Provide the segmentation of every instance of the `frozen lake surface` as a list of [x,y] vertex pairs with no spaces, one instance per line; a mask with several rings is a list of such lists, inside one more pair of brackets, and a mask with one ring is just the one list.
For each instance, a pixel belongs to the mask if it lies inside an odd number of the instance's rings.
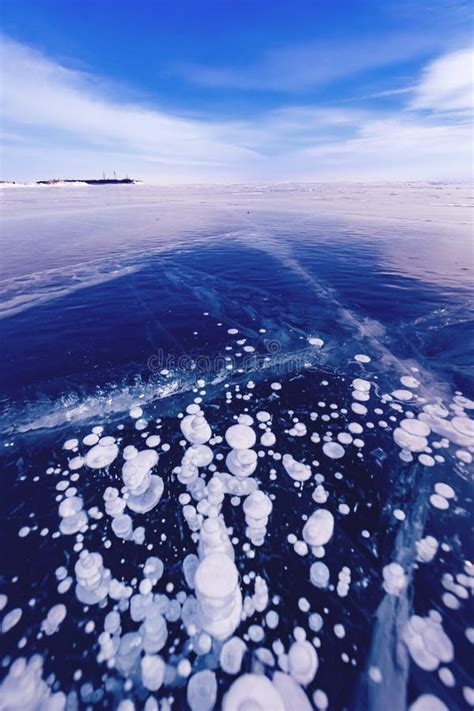
[[336,184],[167,188],[132,186],[3,189],[0,290],[2,476],[3,480],[0,586],[1,709],[134,709],[251,710],[457,711],[474,706],[472,676],[474,553],[472,547],[472,455],[474,451],[472,191],[463,184]]

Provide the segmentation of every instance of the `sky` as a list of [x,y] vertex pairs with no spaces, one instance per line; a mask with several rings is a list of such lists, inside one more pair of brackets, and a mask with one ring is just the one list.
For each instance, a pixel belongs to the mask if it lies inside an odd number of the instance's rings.
[[472,128],[474,52],[472,43],[474,14],[470,2],[459,0],[159,0],[1,0],[0,124],[2,139],[0,178],[22,181],[50,178],[94,178],[115,173],[159,184],[412,180],[473,180]]

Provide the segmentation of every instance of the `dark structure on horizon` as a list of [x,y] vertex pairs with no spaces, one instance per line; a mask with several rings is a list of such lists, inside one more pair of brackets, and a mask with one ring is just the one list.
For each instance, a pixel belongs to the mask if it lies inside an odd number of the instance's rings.
[[121,184],[134,184],[139,181],[129,178],[119,179],[115,178],[111,179],[105,177],[101,179],[61,179],[41,180],[37,181],[37,184],[49,185],[53,185],[57,183],[85,183],[89,185]]

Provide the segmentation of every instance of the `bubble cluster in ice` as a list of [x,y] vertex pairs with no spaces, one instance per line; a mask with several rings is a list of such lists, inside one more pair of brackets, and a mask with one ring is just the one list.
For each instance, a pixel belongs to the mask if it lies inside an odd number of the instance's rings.
[[263,545],[267,528],[268,520],[273,507],[271,500],[263,491],[257,490],[249,495],[245,500],[243,506],[247,528],[246,533],[255,546],[259,546]]
[[83,603],[89,605],[99,603],[106,598],[109,590],[109,584],[111,576],[109,571],[103,567],[103,559],[100,553],[94,552],[83,551],[75,565],[75,571],[77,583],[76,588],[76,597]]
[[405,573],[402,567],[399,563],[393,562],[384,567],[382,572],[384,581],[383,586],[385,590],[388,594],[398,596],[403,592],[407,585],[407,581]]
[[[353,357],[345,401],[327,388],[330,379],[325,373],[309,410],[285,408],[286,382],[265,382],[265,396],[252,408],[258,384],[247,379],[226,388],[226,404],[240,406],[223,423],[204,403],[207,386],[203,379],[196,382],[194,401],[186,405],[171,435],[143,404],[130,407],[127,431],[122,423],[111,437],[101,425],[63,443],[65,464],[48,467],[47,474],[58,477],[55,492],[59,529],[67,549],[67,557],[56,570],[57,595],[76,595],[85,616],[78,627],[96,643],[97,663],[104,666],[104,686],[119,699],[119,711],[133,710],[132,696],[147,711],[172,709],[176,690],[181,689],[191,711],[326,709],[333,703],[318,665],[334,656],[330,644],[339,644],[341,663],[356,667],[362,659],[360,643],[351,636],[352,594],[372,596],[404,610],[415,574],[443,565],[459,542],[416,520],[392,473],[389,456],[400,455],[403,478],[428,477],[418,493],[431,517],[465,516],[462,483],[474,451],[474,430],[470,401],[458,393],[450,403],[428,402],[419,379],[405,374],[385,392],[369,356],[359,354]],[[433,673],[446,689],[456,687],[453,643],[444,630],[441,612],[432,611],[425,618],[414,613],[403,627],[401,640],[416,665]],[[41,658],[14,661],[0,689],[1,709],[63,709],[66,700],[50,677],[43,682]],[[474,589],[474,567],[466,561],[465,568],[440,574],[439,608],[443,613],[460,610]],[[41,609],[36,638],[53,644],[70,626],[74,607],[55,600]],[[374,521],[378,514],[401,539],[411,541],[408,553],[383,551]],[[37,602],[32,598],[28,606],[11,608],[2,619],[2,633],[14,635]],[[372,491],[376,477],[395,485],[384,512]],[[418,711],[446,708],[434,695],[422,694],[409,708]],[[302,570],[301,577],[292,578],[274,545],[277,540]],[[386,671],[378,661],[367,668],[370,684],[383,685]],[[28,519],[17,527],[19,537],[49,534]],[[85,682],[78,685],[81,704],[93,704],[93,683]],[[236,356],[256,350],[239,335]],[[351,559],[340,556],[340,541],[349,538]],[[358,547],[362,546],[371,563],[365,568]],[[308,344],[320,348],[323,341],[311,337]],[[363,490],[355,479],[364,473]],[[456,466],[452,479],[447,464]],[[0,609],[8,604],[0,595]]]
[[155,507],[163,494],[164,486],[163,480],[158,476],[150,474],[154,466],[155,467],[158,461],[158,455],[155,450],[147,449],[136,453],[134,457],[126,461],[122,469],[122,475],[128,496],[126,500],[127,507],[136,513],[146,513]]
[[62,534],[69,535],[76,534],[87,524],[88,518],[86,513],[83,509],[83,502],[81,497],[75,496],[67,497],[62,500],[58,508],[59,517],[61,517],[60,530]]
[[216,639],[227,639],[237,627],[240,621],[242,605],[242,597],[238,581],[239,577],[236,566],[228,556],[222,553],[213,553],[203,558],[195,572],[194,581],[196,594],[202,618],[202,628]]
[[429,535],[416,542],[417,559],[419,562],[428,563],[432,561],[436,555],[439,545],[437,540],[433,536],[429,536]]
[[414,615],[410,618],[403,631],[403,639],[408,649],[413,660],[418,666],[426,671],[433,671],[437,669],[442,662],[446,664],[452,661],[454,657],[454,651],[453,646],[449,638],[445,633],[442,626],[440,616],[436,613],[431,613],[431,616],[424,618]]
[[66,696],[61,692],[53,693],[48,685],[42,678],[43,670],[43,660],[38,654],[27,660],[22,657],[18,658],[10,667],[7,675],[0,686],[0,708],[6,711],[64,711],[66,704]]

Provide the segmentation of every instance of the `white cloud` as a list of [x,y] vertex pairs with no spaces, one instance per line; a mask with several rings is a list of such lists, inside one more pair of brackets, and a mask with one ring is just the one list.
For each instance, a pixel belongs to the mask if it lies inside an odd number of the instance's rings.
[[433,120],[425,121],[413,115],[406,114],[379,119],[373,118],[362,125],[356,136],[345,141],[332,142],[316,147],[305,149],[300,156],[302,164],[307,165],[310,160],[323,166],[326,174],[339,179],[346,177],[353,180],[359,176],[367,180],[391,180],[418,179],[423,180],[436,179],[467,180],[471,177],[472,153],[472,129],[469,121],[452,126]]
[[474,107],[474,48],[466,48],[445,55],[430,63],[424,70],[420,81],[415,88],[414,97],[410,106],[415,109],[426,109],[440,112],[457,111],[471,111]]
[[153,182],[169,183],[351,179],[465,179],[471,176],[471,128],[464,112],[466,105],[466,81],[457,72],[466,68],[467,51],[448,54],[427,66],[419,80],[410,82],[411,101],[404,110],[390,113],[371,110],[297,105],[249,115],[245,120],[192,119],[130,101],[120,101],[108,86],[93,76],[66,68],[25,46],[5,39],[2,65],[4,176],[20,180],[50,177],[91,177],[113,169]]
[[38,126],[75,135],[90,143],[107,147],[117,146],[142,154],[145,158],[160,159],[171,164],[196,165],[208,167],[245,159],[249,154],[248,150],[230,142],[222,143],[219,138],[218,128],[211,123],[177,117],[162,111],[131,104],[121,104],[104,96],[104,87],[92,77],[87,74],[67,69],[36,52],[15,42],[5,39],[2,45],[2,73],[3,115],[5,119],[27,126]]

